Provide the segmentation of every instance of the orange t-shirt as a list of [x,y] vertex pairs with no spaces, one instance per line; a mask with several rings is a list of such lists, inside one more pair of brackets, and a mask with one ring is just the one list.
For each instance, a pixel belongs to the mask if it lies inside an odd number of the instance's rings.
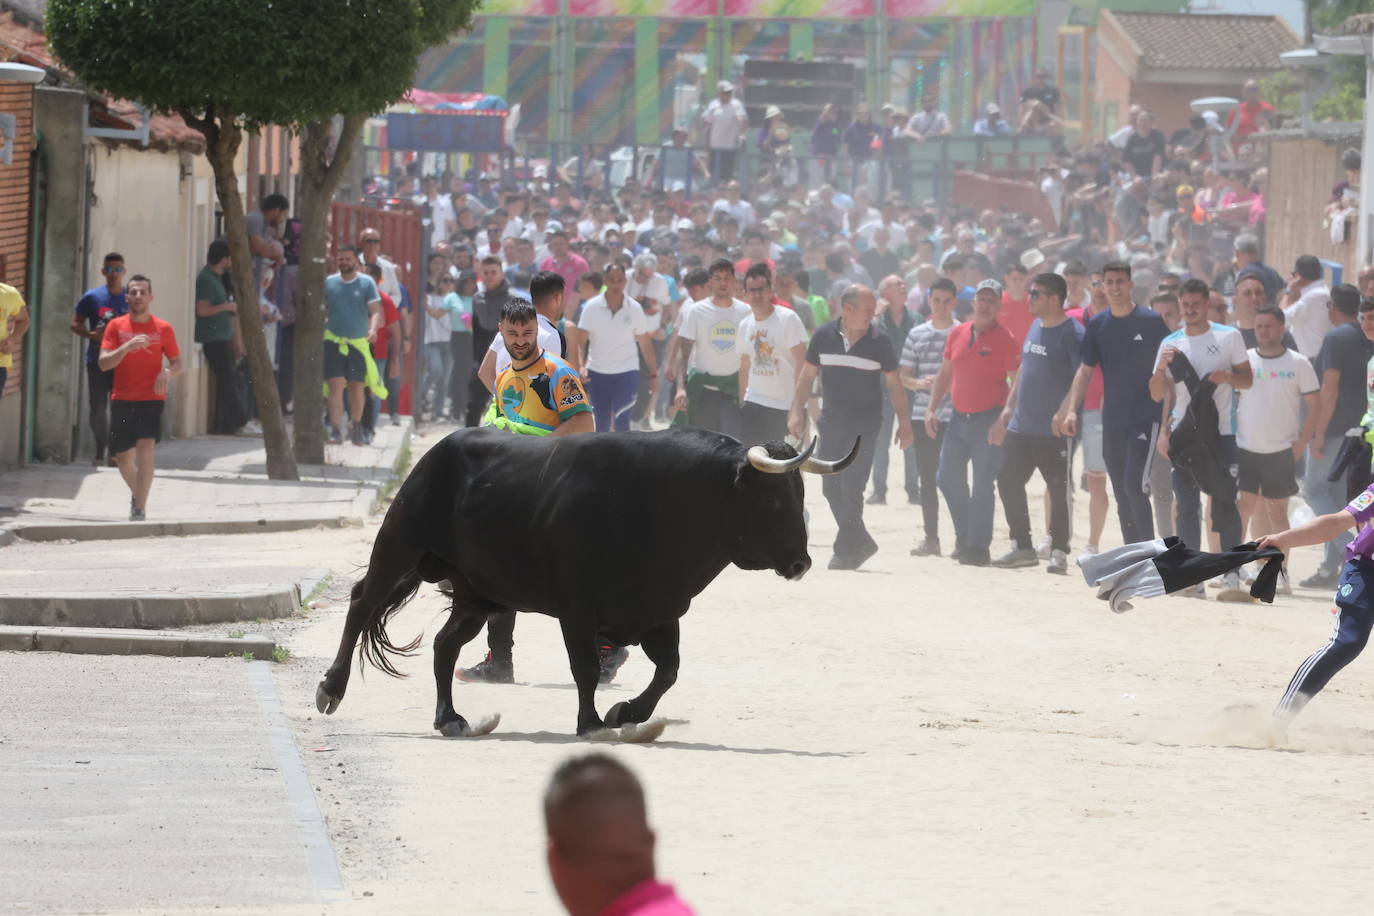
[[164,358],[175,359],[180,355],[173,327],[167,322],[152,315],[147,322],[134,322],[132,314],[125,314],[107,322],[101,345],[101,351],[113,351],[138,334],[147,334],[151,339],[150,345],[143,349],[128,352],[115,369],[112,399],[127,401],[165,400],[165,394],[155,393],[155,382],[164,365]]

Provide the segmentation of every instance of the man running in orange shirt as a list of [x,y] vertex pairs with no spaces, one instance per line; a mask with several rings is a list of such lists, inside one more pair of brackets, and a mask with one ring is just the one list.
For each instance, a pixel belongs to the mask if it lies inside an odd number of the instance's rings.
[[150,278],[136,274],[127,282],[126,295],[129,312],[107,322],[100,350],[99,367],[102,371],[114,370],[110,420],[110,452],[115,458],[122,476],[132,493],[130,521],[143,521],[154,472],[155,443],[161,438],[162,417],[169,381],[182,371],[175,331],[170,324],[150,313],[153,296]]

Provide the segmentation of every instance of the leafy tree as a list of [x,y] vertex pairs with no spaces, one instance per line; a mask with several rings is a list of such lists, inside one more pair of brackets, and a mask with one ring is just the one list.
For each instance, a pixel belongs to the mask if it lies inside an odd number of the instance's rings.
[[[64,64],[92,89],[120,98],[135,99],[158,111],[177,114],[205,136],[231,251],[233,285],[267,452],[268,475],[275,479],[297,479],[296,460],[287,438],[261,322],[241,197],[234,166],[245,132],[274,124],[304,131],[302,164],[304,192],[301,285],[306,287],[304,323],[296,332],[298,392],[313,383],[315,397],[296,401],[297,441],[309,430],[320,443],[319,425],[323,318],[321,311],[327,208],[364,118],[400,98],[411,87],[418,53],[467,24],[478,0],[199,0],[50,0],[45,17],[50,43]],[[336,137],[330,126],[338,114],[344,116]],[[317,453],[301,456],[309,460],[323,461],[322,442]]]

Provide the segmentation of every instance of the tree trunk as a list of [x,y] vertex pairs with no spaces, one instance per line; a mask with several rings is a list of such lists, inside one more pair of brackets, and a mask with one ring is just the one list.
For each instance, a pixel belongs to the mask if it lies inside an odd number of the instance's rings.
[[246,351],[254,395],[263,432],[268,478],[276,480],[299,480],[295,457],[287,435],[271,359],[267,349],[259,305],[258,289],[253,277],[253,257],[249,248],[243,200],[239,192],[235,163],[243,132],[231,116],[216,117],[208,112],[205,119],[193,125],[207,135],[206,155],[214,171],[216,187],[224,218],[224,232],[230,248],[232,277],[238,318]]
[[301,138],[301,213],[302,225],[296,298],[294,406],[295,425],[294,432],[296,454],[303,463],[324,464],[324,429],[322,419],[324,409],[322,360],[326,317],[324,294],[327,260],[327,234],[330,205],[365,119],[362,115],[343,116],[336,146],[332,120],[308,123]]

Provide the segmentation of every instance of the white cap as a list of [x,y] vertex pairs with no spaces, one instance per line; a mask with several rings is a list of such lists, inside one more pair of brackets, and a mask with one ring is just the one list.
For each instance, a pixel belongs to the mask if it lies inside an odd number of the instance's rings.
[[735,88],[734,84],[728,80],[720,80],[717,85],[717,92],[733,92]]
[[686,185],[684,181],[678,180],[672,182],[669,187],[668,191],[686,191]]
[[1044,254],[1037,248],[1032,248],[1023,252],[1020,257],[1020,264],[1028,271],[1030,271],[1046,262]]

